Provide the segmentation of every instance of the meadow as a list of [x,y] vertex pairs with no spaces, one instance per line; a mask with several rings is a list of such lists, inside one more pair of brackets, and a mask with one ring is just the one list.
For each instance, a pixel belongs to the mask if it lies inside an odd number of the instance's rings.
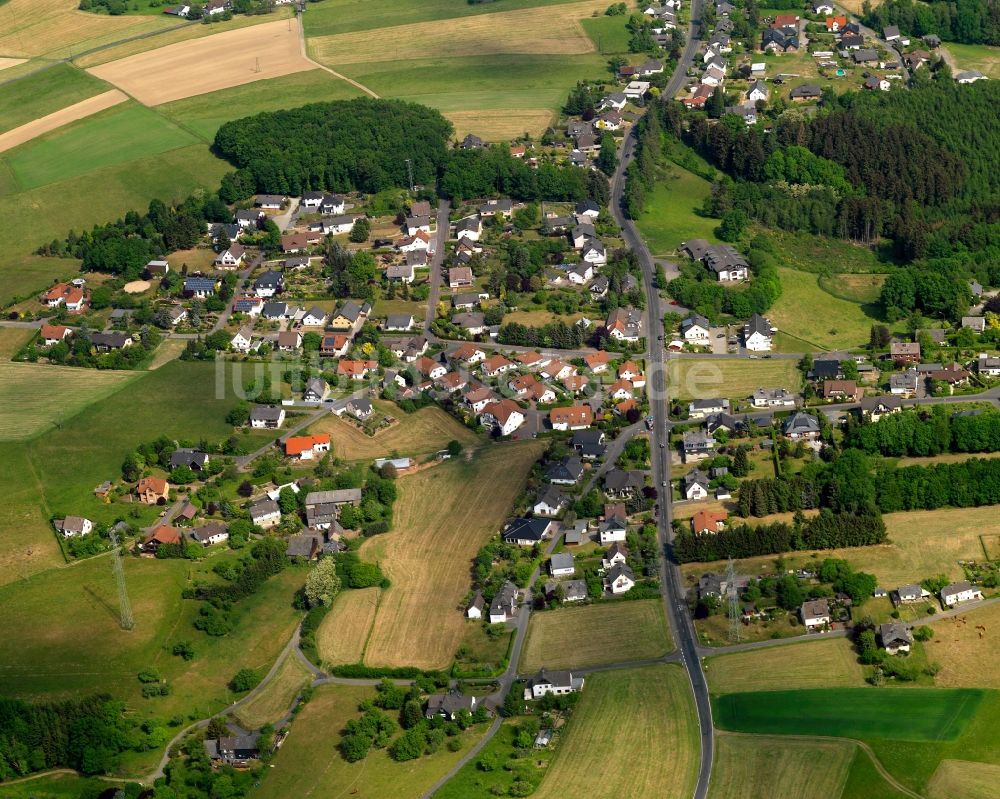
[[394,762],[384,750],[372,749],[366,758],[356,763],[347,763],[337,749],[340,732],[348,720],[359,718],[358,704],[375,696],[374,688],[354,685],[328,685],[319,687],[311,700],[297,716],[290,732],[254,795],[268,799],[301,799],[305,797],[392,797],[396,799],[417,799],[462,757],[484,731],[481,726],[470,729],[460,735],[461,748],[454,753],[443,747],[433,754],[405,762]]
[[[778,268],[782,284],[782,293],[767,315],[774,325],[785,334],[795,337],[805,344],[820,349],[856,348],[868,343],[871,325],[880,322],[873,307],[836,297],[822,289],[820,285],[820,276],[785,267]],[[817,308],[823,308],[823,314],[816,314]]]
[[984,691],[966,689],[884,688],[877,691],[861,688],[835,688],[791,691],[773,691],[727,694],[716,698],[713,703],[715,724],[721,729],[742,732],[781,735],[813,735],[911,742],[929,742],[952,741],[958,738],[975,715],[984,696]]
[[948,42],[945,46],[954,58],[959,70],[977,70],[991,78],[1000,77],[1000,48],[987,45],[964,44]]
[[0,328],[0,361],[5,361],[10,359],[11,357],[34,337],[35,333],[34,329],[12,328]]
[[995,668],[984,668],[984,664],[995,662],[1000,650],[1000,604],[991,604],[958,616],[939,620],[933,624],[934,636],[924,644],[928,660],[940,664],[941,669],[935,678],[935,684],[945,687],[988,688],[1000,689],[1000,675]]
[[[790,689],[849,687],[861,687],[865,685],[864,672],[850,641],[846,637],[783,645],[713,657],[705,661],[705,673],[713,694]],[[823,664],[821,669],[815,668],[818,663]]]
[[[127,96],[115,88],[108,91],[86,99],[34,120],[0,135],[0,152],[6,152],[46,134],[58,130],[79,120],[84,119],[127,101]],[[9,159],[5,159],[3,167],[6,175],[5,185],[0,186],[0,193],[7,193],[24,188],[10,167]]]
[[324,417],[309,429],[313,433],[325,433],[331,435],[331,447],[335,456],[348,461],[367,461],[392,455],[407,456],[427,456],[445,448],[450,440],[457,440],[466,447],[474,447],[481,442],[476,434],[439,408],[429,407],[407,414],[391,403],[377,400],[374,404],[377,411],[395,418],[398,423],[372,437],[365,434],[355,424],[331,414]]
[[[62,63],[37,71],[34,75],[0,85],[0,106],[5,109],[0,121],[0,132],[5,132],[93,96],[103,93],[111,87],[69,64]],[[0,17],[5,13],[0,9]]]
[[877,769],[871,757],[860,748],[856,748],[847,778],[839,799],[912,799],[911,795],[904,793],[888,783],[884,777]]
[[311,683],[313,675],[291,651],[284,659],[274,677],[254,699],[239,708],[236,714],[240,724],[246,729],[258,729],[268,723],[275,724],[288,713],[296,696]]
[[592,605],[578,608],[569,607],[532,614],[518,672],[524,674],[533,673],[544,667],[549,669],[578,668],[637,660],[646,660],[666,655],[673,648],[665,619],[662,603],[656,599]]
[[759,388],[785,388],[795,393],[799,391],[802,379],[796,361],[788,359],[763,359],[755,361],[728,359],[710,359],[702,360],[686,358],[669,361],[667,382],[671,396],[683,400],[720,396],[744,400]]
[[152,158],[165,152],[197,144],[198,139],[155,112],[137,103],[130,101],[66,126],[28,142],[7,153],[5,157],[21,188],[29,190],[77,177],[101,169],[140,159]]
[[708,181],[696,174],[673,164],[667,164],[665,175],[659,178],[653,190],[647,196],[646,210],[636,222],[652,254],[665,255],[673,252],[685,241],[697,238],[705,239],[712,243],[718,242],[714,232],[719,223],[718,219],[702,216],[699,212],[710,195],[711,185]]
[[[465,620],[460,606],[470,587],[469,563],[481,546],[499,531],[517,495],[523,490],[527,473],[542,450],[542,442],[533,441],[492,447],[478,452],[470,463],[462,457],[399,479],[392,532],[366,541],[359,552],[364,560],[377,561],[392,583],[382,596],[365,654],[365,663],[374,666],[411,665],[426,669],[443,668],[450,664],[465,633]],[[430,624],[435,635],[426,634]]]
[[336,598],[329,612],[322,622],[317,635],[317,648],[323,662],[332,665],[352,664],[361,662],[365,647],[377,610],[381,588],[376,587],[363,589],[343,590]]
[[848,777],[856,747],[848,741],[816,740],[790,740],[760,735],[746,736],[721,733],[716,736],[716,750],[708,796],[712,799],[741,799],[745,797],[795,797],[799,799],[829,799],[840,796]]
[[997,787],[1000,783],[1000,765],[956,760],[942,760],[927,787],[926,796],[930,799],[954,799],[959,796],[963,799],[993,799],[997,793]]
[[323,70],[312,70],[264,80],[171,102],[158,107],[157,111],[210,142],[220,126],[226,122],[261,112],[298,107],[310,103],[350,99],[362,94],[355,87]]
[[587,675],[585,689],[571,718],[561,732],[562,739],[537,793],[538,799],[560,799],[567,796],[585,795],[594,799],[611,799],[625,795],[637,799],[690,796],[694,788],[699,758],[698,724],[689,684],[682,668],[676,665],[665,665]]

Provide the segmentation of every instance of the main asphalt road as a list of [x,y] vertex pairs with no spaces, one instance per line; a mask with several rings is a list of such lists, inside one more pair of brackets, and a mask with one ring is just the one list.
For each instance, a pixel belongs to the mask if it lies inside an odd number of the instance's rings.
[[[653,476],[660,493],[658,524],[663,553],[661,579],[664,605],[674,633],[681,660],[688,674],[695,700],[700,728],[700,768],[694,795],[695,799],[705,799],[708,792],[714,749],[713,725],[708,686],[702,668],[692,622],[686,605],[679,567],[672,555],[672,524],[670,486],[670,453],[667,428],[669,422],[664,363],[666,359],[663,337],[663,316],[658,289],[654,286],[655,266],[647,246],[631,221],[624,216],[622,205],[626,171],[634,156],[637,141],[634,128],[625,140],[611,187],[611,211],[622,230],[625,244],[636,253],[642,268],[648,303],[646,326],[649,400],[654,422],[651,441]],[[693,0],[686,47],[663,94],[670,98],[679,91],[700,44],[696,32],[700,27],[701,0]]]

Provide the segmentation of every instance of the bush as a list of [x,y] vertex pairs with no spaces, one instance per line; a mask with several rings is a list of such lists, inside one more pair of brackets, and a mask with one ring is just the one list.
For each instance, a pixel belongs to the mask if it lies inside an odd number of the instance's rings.
[[260,684],[262,677],[256,670],[249,668],[241,668],[234,676],[229,683],[229,688],[233,691],[239,693],[249,691],[256,687]]
[[157,683],[162,679],[160,674],[155,668],[147,667],[138,673],[138,680],[144,684]]

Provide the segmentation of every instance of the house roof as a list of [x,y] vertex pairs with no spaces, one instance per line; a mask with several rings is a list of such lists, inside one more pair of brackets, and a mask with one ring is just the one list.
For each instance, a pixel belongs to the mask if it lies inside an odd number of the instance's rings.
[[557,570],[570,569],[574,568],[574,556],[570,553],[554,553],[550,559],[550,567],[553,571]]
[[182,538],[180,530],[169,525],[164,524],[155,528],[144,540],[145,545],[154,542],[161,544],[181,544]]
[[138,481],[137,490],[140,494],[149,491],[158,494],[166,494],[168,487],[167,481],[161,478],[155,477],[143,477]]
[[701,510],[694,514],[692,521],[693,530],[697,533],[708,530],[714,533],[718,530],[718,525],[723,524],[728,519],[728,515],[725,511],[707,510]]
[[553,425],[558,424],[566,424],[572,426],[591,425],[593,421],[593,410],[591,406],[586,404],[564,407],[552,408],[549,415],[550,421]]
[[516,413],[521,414],[521,408],[514,401],[507,399],[503,399],[498,401],[492,402],[484,407],[481,414],[488,414],[494,417],[501,425],[505,425],[512,415]]
[[524,540],[539,541],[543,539],[551,523],[550,520],[534,518],[519,518],[512,521],[505,529],[502,534],[502,537],[507,540]]
[[824,599],[816,599],[804,602],[801,607],[801,611],[803,618],[817,618],[830,616],[830,611],[828,602]]
[[624,577],[634,583],[636,578],[634,572],[627,564],[617,563],[607,572],[607,577],[610,582],[616,582],[620,577]]
[[330,444],[330,436],[326,434],[313,435],[293,437],[289,437],[285,442],[285,451],[286,455],[298,455],[307,450],[311,450],[317,444]]
[[276,514],[280,514],[280,508],[277,502],[269,498],[262,498],[253,503],[250,508],[250,513],[252,518],[260,518]]

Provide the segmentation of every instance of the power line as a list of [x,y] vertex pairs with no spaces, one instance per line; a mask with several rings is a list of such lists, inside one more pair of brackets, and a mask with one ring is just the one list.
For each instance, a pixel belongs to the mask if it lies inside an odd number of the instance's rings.
[[109,534],[114,548],[112,555],[112,563],[118,591],[120,610],[120,625],[123,630],[131,631],[135,624],[127,593],[123,568],[123,555],[117,533],[112,529]]

